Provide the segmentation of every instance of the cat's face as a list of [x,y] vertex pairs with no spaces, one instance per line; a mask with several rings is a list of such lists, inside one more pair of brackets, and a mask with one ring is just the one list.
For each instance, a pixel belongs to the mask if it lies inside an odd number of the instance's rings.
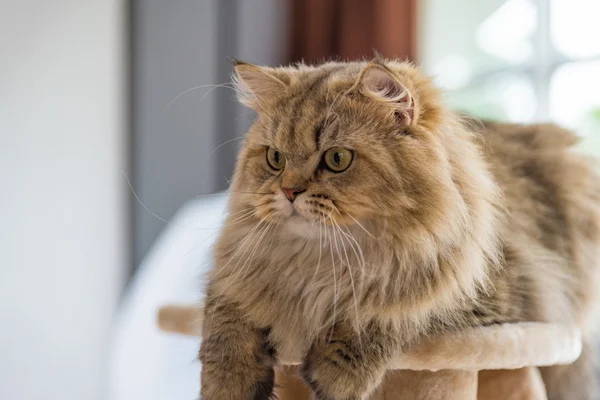
[[402,76],[383,65],[356,63],[352,64],[331,64],[318,67],[267,69],[244,64],[236,66],[240,84],[246,103],[257,111],[257,119],[249,133],[238,164],[232,192],[241,208],[254,207],[258,217],[285,224],[301,232],[311,231],[317,223],[349,225],[372,219],[403,218],[408,222],[429,213],[443,212],[444,206],[435,203],[444,196],[444,188],[448,184],[443,159],[443,151],[434,136],[416,123],[419,117],[418,102],[409,81],[401,82]]

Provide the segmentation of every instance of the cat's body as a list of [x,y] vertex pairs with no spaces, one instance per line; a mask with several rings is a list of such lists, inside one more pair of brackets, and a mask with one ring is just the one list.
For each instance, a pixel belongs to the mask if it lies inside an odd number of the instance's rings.
[[[207,291],[205,324],[201,357],[203,362],[202,395],[205,400],[266,399],[272,391],[274,362],[303,359],[302,375],[320,399],[358,399],[374,390],[382,378],[389,358],[424,335],[433,335],[470,326],[519,321],[546,321],[575,324],[583,330],[586,344],[592,347],[600,242],[600,183],[589,162],[569,149],[575,138],[569,133],[548,125],[528,127],[478,123],[461,119],[443,108],[433,87],[412,67],[403,63],[378,61],[370,63],[332,63],[317,67],[266,69],[243,64],[236,67],[249,105],[258,111],[258,120],[249,133],[231,188],[230,214],[215,250],[215,266]],[[588,351],[576,365],[546,370],[551,399],[593,399],[593,361]],[[350,165],[334,164],[345,158],[352,157]],[[328,159],[328,149],[333,149],[336,157]]]

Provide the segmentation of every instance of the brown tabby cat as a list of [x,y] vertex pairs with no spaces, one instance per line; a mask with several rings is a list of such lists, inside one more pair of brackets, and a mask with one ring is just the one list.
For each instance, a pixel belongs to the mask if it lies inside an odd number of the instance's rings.
[[543,373],[551,399],[574,400],[596,398],[593,355],[598,266],[600,258],[600,180],[588,160],[569,149],[577,141],[572,134],[551,125],[522,126],[465,121],[444,107],[437,91],[411,64],[377,58],[373,61],[269,68],[237,63],[237,88],[244,103],[257,111],[257,120],[249,132],[232,183],[228,219],[215,248],[215,266],[207,289],[205,324],[200,358],[202,362],[202,400],[268,399],[273,389],[274,363],[302,359],[301,373],[318,400],[366,399],[382,380],[390,359],[421,337],[473,326],[520,321],[548,321],[578,325],[584,334],[585,350],[578,361],[570,366],[548,368]]

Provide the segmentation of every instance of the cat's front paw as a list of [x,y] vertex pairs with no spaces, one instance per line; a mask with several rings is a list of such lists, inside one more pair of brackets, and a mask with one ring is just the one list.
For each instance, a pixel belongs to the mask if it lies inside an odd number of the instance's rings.
[[267,368],[256,370],[247,369],[243,370],[227,364],[223,364],[218,366],[203,364],[202,371],[201,396],[202,400],[270,400],[274,386],[274,372],[272,368]]
[[202,343],[200,354],[200,359],[202,363],[201,384],[201,400],[267,400],[271,398],[274,386],[273,358],[267,349],[258,345],[259,341],[253,339],[252,334],[236,340],[229,335],[228,340],[219,340],[221,337],[209,338]]
[[317,400],[365,400],[380,383],[385,371],[381,363],[376,360],[367,360],[360,354],[353,351],[342,341],[334,341],[320,345],[313,345],[301,369],[302,376],[313,392]]

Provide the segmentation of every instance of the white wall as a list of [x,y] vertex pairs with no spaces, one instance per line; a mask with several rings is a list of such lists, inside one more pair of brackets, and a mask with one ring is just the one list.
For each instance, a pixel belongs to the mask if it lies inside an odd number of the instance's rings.
[[124,118],[124,5],[119,0],[0,0],[0,400],[104,399],[106,359],[111,318],[121,289],[127,261],[127,192],[120,172],[125,167],[126,136]]

